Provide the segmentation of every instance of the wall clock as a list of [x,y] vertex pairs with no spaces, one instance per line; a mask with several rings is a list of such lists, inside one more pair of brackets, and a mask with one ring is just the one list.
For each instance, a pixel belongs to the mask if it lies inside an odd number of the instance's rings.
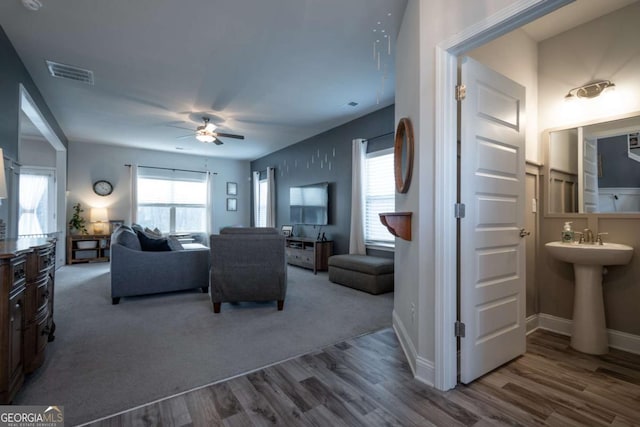
[[103,180],[97,180],[93,185],[93,189],[96,194],[102,196],[106,196],[111,194],[113,190],[113,186],[109,181]]

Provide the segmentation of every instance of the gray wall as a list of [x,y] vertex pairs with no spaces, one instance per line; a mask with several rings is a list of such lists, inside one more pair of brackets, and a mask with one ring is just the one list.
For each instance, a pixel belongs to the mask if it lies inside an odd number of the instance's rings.
[[[22,84],[28,92],[51,127],[65,146],[69,145],[66,138],[39,91],[1,26],[0,27],[0,147],[5,157],[17,162],[19,153],[19,125],[20,109],[19,96],[20,92],[19,85]],[[12,234],[11,226],[17,234],[17,224],[11,222],[10,217],[17,215],[17,186],[15,173],[9,173],[10,162],[5,162],[5,168],[7,175],[7,183],[8,197],[0,207],[0,218],[9,224],[9,237]]]
[[278,228],[285,224],[290,224],[289,211],[289,187],[322,182],[329,182],[329,225],[320,227],[298,225],[294,227],[295,236],[304,236],[315,237],[319,231],[325,232],[327,238],[334,241],[334,254],[348,253],[351,209],[351,150],[352,140],[356,138],[372,139],[372,145],[386,144],[382,138],[373,141],[375,137],[394,132],[394,106],[389,106],[318,135],[251,162],[251,171],[262,171],[269,167],[276,168],[276,224]]
[[1,26],[0,27],[0,71],[0,146],[4,151],[4,155],[14,160],[18,160],[19,128],[19,83],[23,84],[33,99],[51,127],[66,147],[68,144],[67,139],[58,124],[28,72],[16,52]]
[[628,141],[627,134],[613,137],[600,139],[598,141],[598,150],[602,163],[603,177],[598,179],[598,187],[602,188],[619,187],[640,187],[640,163],[628,157]]

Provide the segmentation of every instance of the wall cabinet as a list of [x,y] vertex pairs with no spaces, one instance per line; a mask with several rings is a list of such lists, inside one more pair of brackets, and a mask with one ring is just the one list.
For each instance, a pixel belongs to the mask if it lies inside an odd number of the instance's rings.
[[23,383],[25,374],[37,369],[43,362],[46,343],[52,339],[55,326],[53,319],[53,304],[55,265],[55,241],[48,241],[44,239],[21,239],[0,242],[0,404],[7,404],[11,402]]
[[94,262],[108,262],[110,258],[110,235],[69,235],[67,238],[67,264]]
[[287,263],[305,268],[312,269],[315,275],[317,271],[324,271],[328,270],[328,258],[332,255],[333,241],[319,241],[314,239],[298,237],[291,237],[286,239],[286,251]]

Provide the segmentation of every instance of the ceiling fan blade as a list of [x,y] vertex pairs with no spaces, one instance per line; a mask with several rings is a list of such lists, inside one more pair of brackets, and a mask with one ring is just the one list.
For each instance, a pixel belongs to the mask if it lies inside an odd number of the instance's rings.
[[176,139],[192,138],[196,136],[193,134],[189,134],[191,135],[185,135],[176,137]]
[[215,143],[213,144],[219,145],[223,145],[223,142],[217,138],[215,138],[213,142]]
[[213,133],[216,137],[218,136],[230,138],[239,139],[244,139],[245,137],[241,135],[231,134],[219,132],[213,132]]
[[184,126],[179,126],[168,124],[165,126],[170,127],[181,129],[188,130],[193,130],[193,128],[183,127]]

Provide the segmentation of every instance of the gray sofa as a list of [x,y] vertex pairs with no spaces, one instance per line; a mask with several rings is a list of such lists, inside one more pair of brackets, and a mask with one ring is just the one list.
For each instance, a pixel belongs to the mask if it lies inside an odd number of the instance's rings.
[[121,226],[113,234],[111,240],[111,295],[113,304],[118,304],[121,297],[159,293],[191,289],[201,289],[203,293],[208,293],[209,269],[210,255],[207,246],[199,245],[194,249],[188,249],[165,251],[143,251],[139,238],[133,229],[127,226]]
[[287,286],[287,272],[285,256],[285,237],[274,228],[252,228],[228,227],[222,229],[219,235],[210,235],[211,263],[210,279],[211,291],[211,297],[214,313],[220,313],[221,302],[262,301],[271,301],[276,300],[278,311],[283,309]]

